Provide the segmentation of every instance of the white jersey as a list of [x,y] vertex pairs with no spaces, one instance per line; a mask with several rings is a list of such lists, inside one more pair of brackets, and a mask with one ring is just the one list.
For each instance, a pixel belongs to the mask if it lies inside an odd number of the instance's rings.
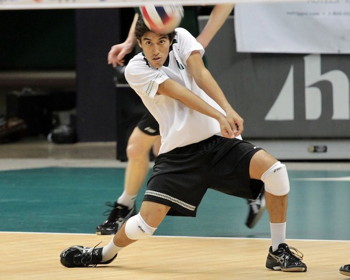
[[159,153],[165,153],[175,148],[184,146],[204,140],[216,134],[220,136],[220,126],[217,120],[189,108],[179,101],[167,96],[157,94],[159,85],[168,79],[171,79],[183,85],[215,108],[224,113],[220,106],[203,91],[197,85],[187,69],[187,59],[193,51],[199,51],[203,56],[204,50],[200,43],[186,30],[182,28],[177,28],[175,38],[172,45],[167,62],[160,68],[152,68],[142,53],[140,53],[133,57],[128,64],[125,71],[125,76],[130,86],[141,98],[144,104],[159,124],[160,133],[162,141]]

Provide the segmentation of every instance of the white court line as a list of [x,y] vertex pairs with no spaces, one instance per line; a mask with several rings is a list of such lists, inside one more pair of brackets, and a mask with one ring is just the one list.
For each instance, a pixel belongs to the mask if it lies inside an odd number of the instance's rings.
[[[224,239],[243,240],[269,240],[272,238],[262,238],[240,237],[215,237],[193,236],[170,236],[154,235],[149,238],[158,238],[156,237],[165,238],[181,238],[202,239]],[[35,234],[42,235],[40,234],[55,235],[80,235],[95,236],[99,236],[95,234],[79,233],[67,233],[45,232],[22,232],[4,231],[0,231],[0,234],[24,234],[22,235],[31,234]],[[331,240],[323,239],[295,239],[287,238],[288,241],[293,241],[293,240],[297,241],[316,242],[345,242],[350,243],[350,240],[341,240],[329,239]]]
[[292,180],[299,181],[350,181],[350,177],[316,177],[314,178],[296,178]]
[[[45,159],[36,159],[30,158],[24,159],[0,158],[0,171],[11,170],[30,169],[34,168],[57,167],[103,167],[108,168],[112,167],[117,168],[125,168],[128,162],[121,162],[117,160],[113,159]],[[341,171],[350,171],[350,162],[284,162],[289,170],[321,170],[326,171],[330,170]],[[154,164],[152,161],[150,164],[150,169]]]
[[106,160],[84,159],[0,159],[0,171],[11,170],[16,170],[37,168],[56,167],[94,167],[99,168],[97,167],[111,168],[109,167],[118,168],[125,168],[127,163],[126,162],[122,162],[115,160]]

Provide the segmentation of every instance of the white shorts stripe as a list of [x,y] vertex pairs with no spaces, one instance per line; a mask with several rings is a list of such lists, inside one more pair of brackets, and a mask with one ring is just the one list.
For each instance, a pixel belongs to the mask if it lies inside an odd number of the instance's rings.
[[191,211],[195,211],[196,207],[178,199],[162,193],[150,190],[146,190],[145,195],[148,195],[158,197],[172,202],[179,205],[180,206],[187,209]]

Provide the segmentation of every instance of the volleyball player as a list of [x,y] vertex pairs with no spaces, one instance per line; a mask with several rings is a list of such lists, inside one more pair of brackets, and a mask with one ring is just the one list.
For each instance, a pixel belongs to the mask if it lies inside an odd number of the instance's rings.
[[[145,115],[137,125],[133,131],[128,141],[127,150],[128,163],[126,167],[123,192],[114,203],[109,205],[112,207],[106,220],[96,228],[96,233],[102,235],[115,234],[128,218],[136,213],[135,200],[149,171],[149,155],[153,146],[153,154],[157,156],[160,143],[159,129],[158,124],[151,114],[147,113]],[[210,42],[221,27],[233,9],[233,4],[221,4],[215,6],[211,12],[209,20],[204,29],[199,35],[197,39],[204,47],[208,46]],[[108,63],[116,67],[117,65],[124,66],[125,62],[125,56],[133,51],[136,44],[136,39],[134,33],[136,23],[139,15],[136,13],[126,40],[122,43],[113,46],[108,54]],[[249,209],[245,223],[248,228],[253,228],[259,220],[265,208],[264,190],[262,187],[256,199],[247,199]],[[197,21],[193,7],[185,9],[185,17],[189,20],[194,19]],[[191,33],[198,33],[197,27],[193,24],[187,24],[191,29]],[[186,26],[186,22],[182,25]]]
[[258,185],[264,184],[267,209],[269,213],[271,234],[271,245],[268,251],[266,265],[268,269],[289,272],[305,272],[307,268],[299,251],[285,243],[286,235],[286,220],[288,195],[290,188],[286,166],[264,150],[240,139],[240,135],[243,131],[243,119],[230,105],[221,89],[203,63],[202,56],[205,50],[189,32],[182,28],[168,34],[157,34],[149,30],[140,17],[135,28],[135,34],[142,51],[131,59],[126,68],[126,78],[129,84],[140,97],[147,108],[158,122],[162,141],[139,213],[129,218],[107,245],[103,247],[72,246],[63,251],[60,256],[62,264],[67,267],[84,267],[110,263],[116,258],[119,251],[138,240],[150,237],[167,215],[196,216],[198,207],[208,187],[230,195],[247,198],[255,198],[259,191]]

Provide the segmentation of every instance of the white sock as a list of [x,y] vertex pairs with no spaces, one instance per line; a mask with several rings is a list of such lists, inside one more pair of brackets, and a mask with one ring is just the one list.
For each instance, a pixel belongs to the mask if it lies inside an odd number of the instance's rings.
[[118,203],[128,207],[130,209],[134,206],[135,200],[137,195],[131,195],[127,194],[125,190],[124,190],[122,194],[118,199],[117,201]]
[[115,245],[112,238],[108,244],[107,245],[103,247],[102,254],[102,262],[104,262],[108,261],[114,257],[122,248]]
[[282,243],[285,243],[286,235],[286,222],[282,223],[270,223],[271,238],[272,244],[272,250],[274,251],[278,249],[278,245]]

